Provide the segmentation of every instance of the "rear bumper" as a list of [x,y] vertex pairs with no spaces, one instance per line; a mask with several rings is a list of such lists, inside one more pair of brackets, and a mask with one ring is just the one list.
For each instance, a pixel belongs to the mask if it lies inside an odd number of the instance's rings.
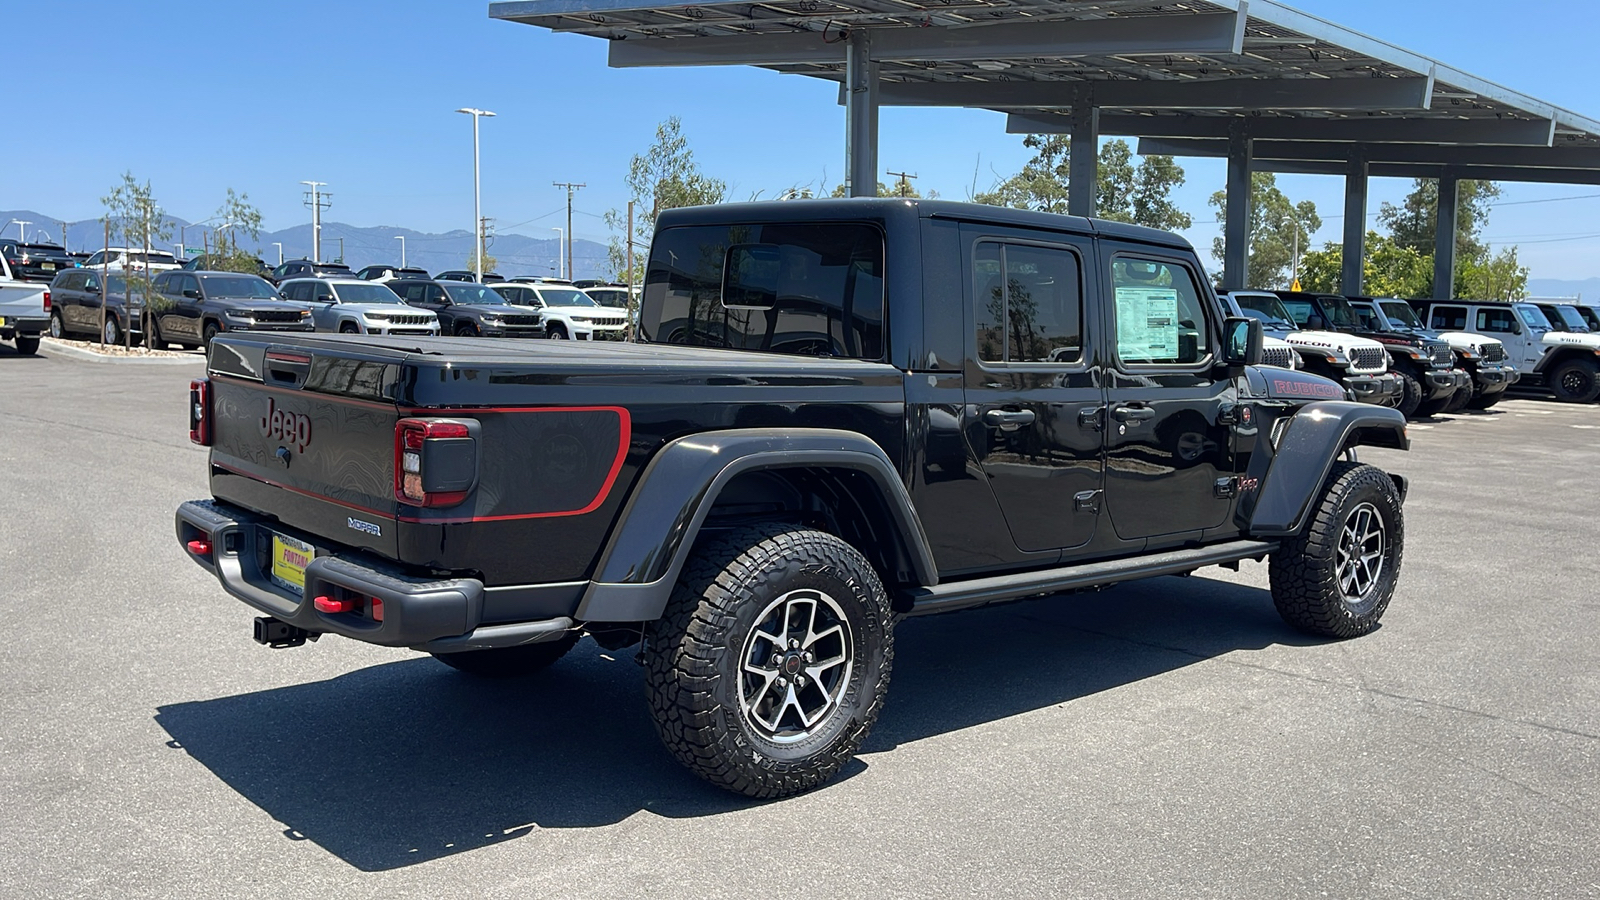
[[[272,532],[317,544],[316,539],[227,504],[206,500],[182,503],[175,514],[178,544],[191,559],[216,576],[226,592],[262,613],[315,634],[336,634],[373,644],[445,652],[513,646],[555,639],[574,628],[571,618],[560,616],[503,624],[483,624],[486,589],[481,581],[466,578],[432,579],[414,577],[363,555],[320,550],[305,570],[305,591],[300,595],[274,584],[267,574]],[[339,589],[383,601],[383,619],[375,621],[364,612],[325,613],[315,608],[315,597],[336,595]],[[195,553],[187,544],[196,540],[209,540],[212,550],[208,556]]]
[[4,323],[0,328],[7,332],[18,333],[26,335],[41,334],[48,331],[49,323],[48,317],[33,318],[29,317],[9,317],[4,317]]

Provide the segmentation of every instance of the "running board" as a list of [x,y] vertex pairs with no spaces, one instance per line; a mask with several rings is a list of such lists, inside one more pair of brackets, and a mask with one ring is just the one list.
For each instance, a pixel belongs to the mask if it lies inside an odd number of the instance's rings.
[[1045,570],[943,583],[933,587],[916,587],[906,593],[913,603],[907,617],[927,615],[1028,597],[1103,586],[1150,577],[1187,573],[1199,568],[1265,556],[1278,548],[1277,542],[1241,540],[1201,547],[1168,551],[1131,558],[1073,565]]

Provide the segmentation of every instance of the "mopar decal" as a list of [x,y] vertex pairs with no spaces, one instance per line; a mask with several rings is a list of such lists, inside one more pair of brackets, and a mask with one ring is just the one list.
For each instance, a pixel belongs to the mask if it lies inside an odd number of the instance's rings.
[[258,424],[263,436],[273,440],[279,440],[299,452],[304,452],[311,439],[311,420],[305,415],[277,408],[273,398],[269,398],[266,413]]
[[378,524],[371,523],[356,519],[352,517],[347,517],[347,527],[353,530],[371,535],[375,537],[381,537],[381,528]]

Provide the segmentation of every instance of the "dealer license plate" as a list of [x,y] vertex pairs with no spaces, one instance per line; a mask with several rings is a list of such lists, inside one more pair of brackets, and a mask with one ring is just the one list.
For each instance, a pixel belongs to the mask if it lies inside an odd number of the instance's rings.
[[305,570],[315,555],[315,550],[310,545],[292,538],[273,533],[271,577],[273,583],[296,594],[303,594],[305,582]]
[[46,262],[41,264],[41,269],[47,271],[54,271],[57,267],[55,263],[51,262]]

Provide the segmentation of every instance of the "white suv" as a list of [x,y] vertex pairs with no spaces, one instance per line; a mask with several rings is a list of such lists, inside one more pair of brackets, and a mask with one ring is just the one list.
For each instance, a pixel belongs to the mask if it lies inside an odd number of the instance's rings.
[[1336,331],[1320,330],[1303,330],[1278,295],[1263,291],[1237,291],[1219,296],[1232,315],[1253,317],[1263,321],[1264,336],[1276,337],[1292,346],[1299,355],[1300,368],[1336,381],[1346,388],[1356,400],[1380,405],[1395,406],[1401,394],[1401,382],[1389,369],[1389,354],[1382,344],[1374,340]]
[[130,270],[156,272],[182,269],[176,257],[163,251],[152,250],[147,253],[141,249],[113,247],[94,252],[82,265],[86,268],[108,268],[119,273],[124,273]]
[[437,317],[432,311],[408,305],[390,287],[370,281],[351,278],[303,278],[287,280],[279,288],[280,294],[286,299],[307,304],[311,307],[315,330],[321,332],[402,335],[439,335],[440,327]]
[[547,337],[580,340],[624,340],[627,332],[627,310],[600,306],[581,290],[566,284],[515,280],[491,285],[510,304],[538,308],[542,314]]

